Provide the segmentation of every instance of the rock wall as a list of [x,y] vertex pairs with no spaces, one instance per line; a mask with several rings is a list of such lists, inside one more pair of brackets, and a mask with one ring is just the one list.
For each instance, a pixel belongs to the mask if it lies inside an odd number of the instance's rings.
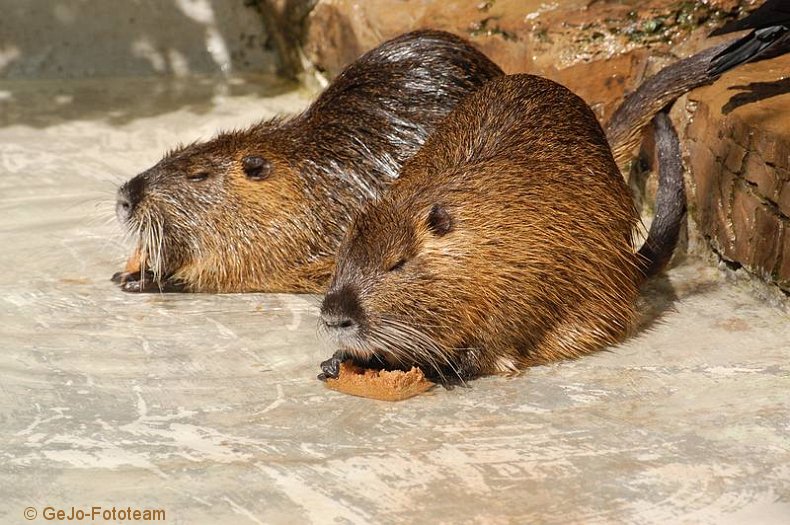
[[331,77],[363,52],[396,35],[419,28],[443,29],[468,38],[508,73],[527,72],[540,74],[566,84],[586,100],[602,118],[608,117],[624,94],[640,83],[655,57],[673,58],[698,42],[716,24],[733,17],[745,0],[712,0],[708,3],[659,0],[620,2],[592,2],[588,0],[562,0],[554,2],[539,0],[436,0],[319,0],[307,18],[304,45],[305,55],[316,67]]
[[790,75],[790,54],[775,59],[746,65],[726,75],[713,85],[695,91],[688,96],[692,116],[685,129],[685,134],[693,193],[692,211],[700,235],[710,242],[712,248],[734,267],[741,266],[790,292]]

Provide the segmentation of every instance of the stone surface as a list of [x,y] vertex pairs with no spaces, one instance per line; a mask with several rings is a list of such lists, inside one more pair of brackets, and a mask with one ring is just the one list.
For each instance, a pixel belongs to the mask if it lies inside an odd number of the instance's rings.
[[[0,523],[45,523],[44,508],[165,509],[167,524],[388,523],[785,524],[790,513],[790,418],[787,314],[756,298],[744,284],[725,282],[715,269],[688,261],[648,287],[643,326],[623,345],[578,361],[536,368],[514,378],[493,377],[397,404],[355,398],[328,391],[315,378],[319,362],[332,352],[315,336],[317,297],[278,295],[126,295],[108,280],[129,252],[112,215],[114,190],[120,181],[149,166],[174,144],[211,136],[217,129],[243,126],[262,116],[303,107],[307,99],[281,85],[258,81],[166,83],[152,80],[0,84],[0,265]],[[33,521],[22,518],[28,506],[39,515]]]
[[244,4],[255,9],[263,22],[267,33],[271,39],[272,46],[277,52],[277,73],[282,76],[293,79],[300,78],[303,82],[308,83],[315,80],[313,67],[304,57],[301,46],[303,42],[307,16],[316,4],[317,0],[246,0]]
[[110,2],[100,0],[0,0],[0,78],[82,78],[87,77],[150,74],[184,76],[191,74],[230,74],[234,72],[274,72],[277,63],[275,50],[270,48],[259,13],[242,1],[222,2],[211,0],[137,0],[133,2]]
[[700,233],[711,241],[715,250],[728,260],[735,261],[754,273],[790,291],[790,244],[787,240],[790,235],[790,76],[790,54],[773,59],[746,65],[726,75],[714,84],[691,93],[688,98],[693,107],[693,116],[686,130],[688,155],[694,192],[693,216]]

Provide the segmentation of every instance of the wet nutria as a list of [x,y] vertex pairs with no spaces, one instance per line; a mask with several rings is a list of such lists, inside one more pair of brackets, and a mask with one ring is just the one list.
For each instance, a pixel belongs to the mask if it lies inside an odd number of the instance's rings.
[[117,217],[137,239],[137,252],[127,272],[115,275],[126,291],[173,290],[216,292],[323,292],[334,266],[334,254],[353,213],[365,202],[375,198],[396,178],[403,163],[416,152],[434,128],[464,96],[503,72],[465,40],[445,32],[422,30],[402,35],[375,48],[347,67],[307,110],[293,118],[267,120],[244,130],[220,134],[209,142],[193,144],[173,151],[152,168],[128,181],[118,190]]
[[685,206],[678,138],[665,114],[655,116],[660,176],[657,217],[640,252],[633,244],[640,219],[612,152],[624,157],[656,108],[664,105],[679,88],[705,77],[710,59],[722,46],[667,68],[627,100],[608,128],[611,145],[588,105],[560,84],[528,74],[497,78],[463,101],[406,164],[399,179],[381,199],[368,205],[352,224],[339,249],[336,269],[321,309],[322,326],[341,349],[322,365],[322,378],[337,376],[339,362],[349,358],[364,364],[396,368],[419,366],[440,381],[464,380],[486,374],[512,372],[528,366],[583,355],[620,340],[632,324],[641,283],[660,270],[673,251]]
[[525,366],[578,355],[616,340],[632,321],[639,286],[637,257],[632,243],[639,219],[631,196],[614,160],[602,128],[585,102],[565,88],[549,80],[529,75],[515,75],[494,80],[462,102],[404,167],[400,181],[354,222],[339,251],[336,272],[322,306],[323,323],[345,351],[359,359],[382,350],[387,366],[414,365],[464,378],[497,372],[514,371]]

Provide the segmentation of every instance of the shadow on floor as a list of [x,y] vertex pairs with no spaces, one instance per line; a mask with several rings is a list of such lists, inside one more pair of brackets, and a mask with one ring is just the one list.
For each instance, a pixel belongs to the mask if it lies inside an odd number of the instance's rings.
[[213,109],[215,96],[250,96],[271,97],[296,89],[296,84],[271,76],[257,75],[227,79],[217,77],[163,78],[159,77],[107,78],[80,80],[32,80],[0,81],[0,127],[22,125],[38,128],[43,128],[74,120],[101,120],[113,125],[123,125],[137,119],[151,117],[181,109],[185,109],[198,115],[207,113]]

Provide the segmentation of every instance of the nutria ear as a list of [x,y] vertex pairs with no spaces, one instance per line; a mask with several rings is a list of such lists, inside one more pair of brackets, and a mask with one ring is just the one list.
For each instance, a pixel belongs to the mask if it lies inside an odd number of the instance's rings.
[[434,204],[429,213],[427,220],[427,225],[430,231],[439,237],[443,236],[452,230],[452,219],[446,209],[438,204]]
[[266,178],[270,175],[272,166],[270,162],[259,156],[247,156],[242,159],[242,166],[246,176],[252,180],[262,180]]

